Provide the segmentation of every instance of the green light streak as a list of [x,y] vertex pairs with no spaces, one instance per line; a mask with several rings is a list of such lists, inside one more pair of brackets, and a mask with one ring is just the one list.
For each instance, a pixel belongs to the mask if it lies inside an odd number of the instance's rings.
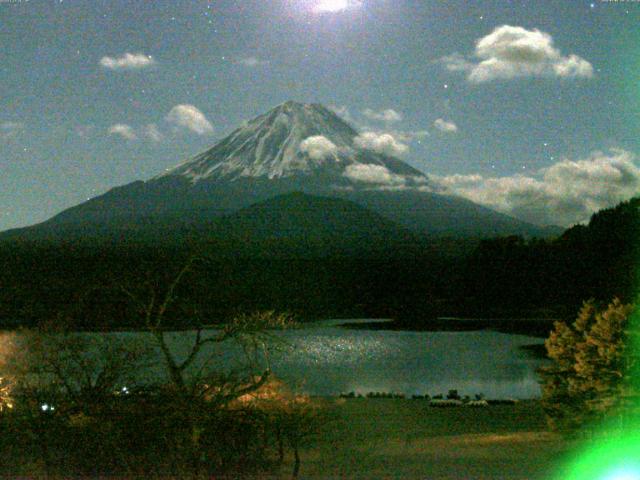
[[557,480],[640,480],[640,434],[636,433],[632,436],[625,435],[600,441],[580,454],[578,458],[571,462],[565,472],[557,476]]

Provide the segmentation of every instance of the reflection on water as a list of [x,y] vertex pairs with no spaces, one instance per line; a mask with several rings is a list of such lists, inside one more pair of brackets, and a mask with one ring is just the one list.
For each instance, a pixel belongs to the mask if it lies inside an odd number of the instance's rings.
[[[372,391],[435,395],[455,388],[462,394],[472,395],[482,393],[489,397],[533,398],[541,394],[535,371],[542,361],[529,356],[517,347],[543,342],[537,338],[486,331],[468,332],[417,332],[350,329],[338,327],[346,321],[326,321],[307,325],[301,329],[276,333],[287,345],[272,354],[271,365],[275,374],[300,390],[313,395],[332,395],[352,391],[363,394]],[[213,368],[229,368],[237,364],[240,354],[238,349],[228,346],[209,345],[206,354]],[[174,332],[168,335],[169,344],[178,357],[186,357],[194,337],[194,332]],[[140,379],[158,378],[164,375],[159,355],[156,365],[140,372]],[[148,334],[129,332],[109,334],[134,339]],[[11,343],[9,338],[0,337],[0,347]],[[201,369],[201,365],[194,365],[194,369]]]
[[471,332],[418,332],[350,330],[324,326],[315,330],[286,334],[294,348],[289,352],[278,357],[274,370],[287,381],[304,381],[303,388],[310,393],[329,394],[354,391],[365,394],[370,391],[397,392],[408,394],[430,394],[447,393],[449,389],[458,389],[461,394],[483,393],[490,397],[529,398],[539,396],[540,390],[535,371],[542,361],[528,357],[518,346],[543,342],[536,338],[485,331]]

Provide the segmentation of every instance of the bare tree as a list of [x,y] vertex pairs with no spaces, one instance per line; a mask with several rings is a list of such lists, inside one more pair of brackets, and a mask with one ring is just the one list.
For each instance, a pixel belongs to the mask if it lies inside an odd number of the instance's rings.
[[[201,456],[200,445],[202,411],[224,408],[236,399],[256,391],[266,384],[271,375],[269,348],[279,340],[271,331],[292,327],[293,321],[289,314],[280,314],[270,311],[239,315],[218,328],[207,331],[197,309],[193,308],[189,313],[196,321],[192,340],[187,354],[181,358],[171,347],[168,337],[168,329],[165,324],[168,310],[178,301],[177,289],[197,260],[191,257],[176,274],[166,288],[151,282],[136,290],[122,285],[122,291],[132,302],[159,349],[172,387],[176,394],[180,413],[189,429],[193,469],[196,476],[200,471]],[[234,344],[240,347],[243,360],[238,368],[233,370],[211,367],[215,354],[210,351],[224,344]]]
[[[196,320],[194,328],[195,334],[189,351],[184,359],[179,360],[177,354],[172,351],[167,338],[166,314],[168,310],[177,300],[176,290],[196,261],[196,257],[191,257],[182,267],[164,290],[150,282],[144,286],[141,294],[126,286],[121,286],[122,290],[131,301],[142,318],[146,328],[152,335],[161,353],[170,381],[179,394],[189,397],[210,394],[216,385],[205,388],[208,372],[201,371],[194,382],[188,380],[187,373],[202,357],[206,346],[233,341],[242,347],[245,357],[246,372],[251,371],[260,364],[266,365],[266,369],[257,376],[252,373],[240,382],[243,386],[238,385],[229,391],[230,385],[225,390],[229,401],[260,387],[269,378],[270,370],[268,345],[278,340],[271,332],[272,330],[290,328],[294,322],[289,314],[278,314],[273,311],[260,312],[239,315],[213,332],[204,333],[204,323],[195,307],[188,313]],[[215,372],[214,379],[219,381],[221,377],[220,372]]]

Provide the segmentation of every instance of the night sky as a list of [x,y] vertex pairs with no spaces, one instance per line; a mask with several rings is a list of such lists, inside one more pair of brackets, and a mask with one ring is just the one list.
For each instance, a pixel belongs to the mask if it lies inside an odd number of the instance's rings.
[[348,0],[125,1],[121,0],[0,0],[0,230],[35,223],[113,187],[153,176],[207,148],[243,122],[287,100],[327,104],[362,131],[393,134],[400,157],[453,192],[529,221],[567,225],[588,219],[589,213],[640,193],[640,2],[561,0],[514,1]]

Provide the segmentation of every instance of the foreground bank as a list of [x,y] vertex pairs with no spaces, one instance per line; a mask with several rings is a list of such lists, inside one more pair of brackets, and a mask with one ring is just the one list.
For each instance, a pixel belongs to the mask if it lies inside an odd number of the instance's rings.
[[[443,479],[551,479],[561,466],[570,444],[559,436],[548,431],[541,405],[536,401],[525,401],[512,405],[498,405],[480,409],[464,408],[434,408],[419,400],[381,399],[326,400],[334,405],[335,418],[301,454],[301,478],[414,478]],[[281,476],[287,479],[294,460],[287,457]]]

